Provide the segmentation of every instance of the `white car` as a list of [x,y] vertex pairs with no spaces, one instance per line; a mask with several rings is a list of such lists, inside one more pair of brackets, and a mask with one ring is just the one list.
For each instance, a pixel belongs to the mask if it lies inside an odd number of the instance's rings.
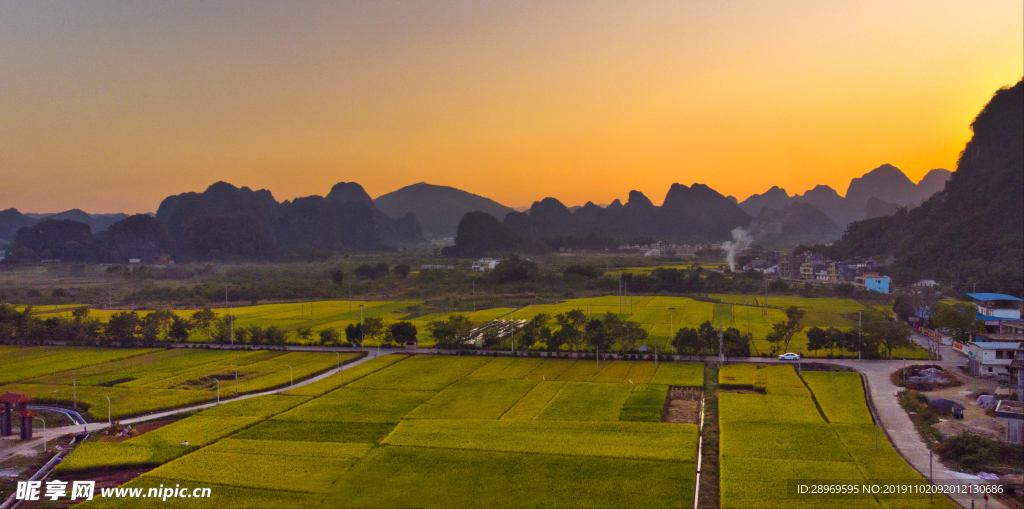
[[800,355],[795,353],[784,353],[786,354],[779,355],[778,358],[780,360],[800,360]]

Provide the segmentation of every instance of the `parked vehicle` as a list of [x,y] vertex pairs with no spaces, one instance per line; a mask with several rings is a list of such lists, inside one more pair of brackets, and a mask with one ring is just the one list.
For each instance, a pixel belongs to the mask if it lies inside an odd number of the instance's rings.
[[799,354],[795,353],[784,353],[786,354],[779,355],[778,358],[780,360],[800,360],[801,356]]

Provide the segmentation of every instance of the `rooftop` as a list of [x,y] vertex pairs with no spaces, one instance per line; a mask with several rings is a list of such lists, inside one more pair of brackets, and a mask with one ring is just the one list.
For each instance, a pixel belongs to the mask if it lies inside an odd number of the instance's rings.
[[1010,295],[995,293],[968,293],[967,295],[972,298],[979,301],[1005,301],[1024,302],[1024,300]]
[[1015,349],[1021,344],[1018,342],[977,342],[973,343],[980,348],[985,349]]

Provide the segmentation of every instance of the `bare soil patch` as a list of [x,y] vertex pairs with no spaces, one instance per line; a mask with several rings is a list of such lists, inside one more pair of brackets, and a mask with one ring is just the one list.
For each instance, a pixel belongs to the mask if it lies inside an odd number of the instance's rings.
[[695,424],[699,423],[700,411],[700,403],[702,391],[698,388],[686,387],[688,388],[672,387],[669,391],[663,413],[662,422],[675,423],[688,423]]
[[890,375],[892,383],[897,386],[918,391],[933,391],[939,389],[962,386],[963,382],[958,375],[937,365],[915,365],[899,369]]
[[105,435],[99,438],[98,441],[103,442],[121,442],[141,435],[172,423],[178,419],[164,419],[142,423],[131,427],[125,435],[120,434],[126,428],[115,424],[114,428],[111,428],[111,434]]

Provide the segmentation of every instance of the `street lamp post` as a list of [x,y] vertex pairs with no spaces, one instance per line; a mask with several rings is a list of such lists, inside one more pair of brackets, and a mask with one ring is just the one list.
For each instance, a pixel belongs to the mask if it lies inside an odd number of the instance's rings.
[[217,402],[219,405],[220,401],[220,384],[219,379],[216,379],[215,377],[215,379],[217,383]]
[[341,368],[340,358],[340,354],[339,352],[335,352],[337,356],[337,368],[340,372]]
[[238,382],[237,361],[237,351],[234,356],[234,367],[235,389],[235,395],[237,398],[238,394]]
[[290,385],[294,385],[293,370],[292,366],[288,365],[285,365],[289,368],[290,372]]
[[47,449],[46,429],[46,425],[45,420],[39,417],[35,417],[34,419],[38,420],[43,423],[43,451],[44,453]]
[[111,414],[112,416],[111,409],[111,401],[109,397],[110,396],[103,396],[107,399],[108,403],[108,426],[112,426],[112,421]]

